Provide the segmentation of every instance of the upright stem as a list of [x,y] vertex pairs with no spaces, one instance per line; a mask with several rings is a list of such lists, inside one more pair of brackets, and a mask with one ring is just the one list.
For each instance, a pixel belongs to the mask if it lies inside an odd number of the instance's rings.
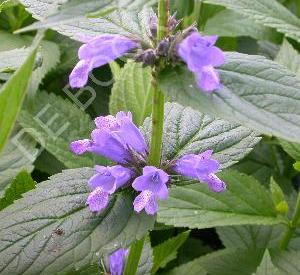
[[290,241],[294,234],[297,228],[298,222],[300,218],[300,193],[299,191],[296,205],[292,219],[288,225],[288,227],[284,235],[282,241],[281,239],[280,248],[283,250],[287,249],[288,246]]
[[[153,83],[153,94],[152,117],[152,129],[150,150],[149,159],[149,164],[155,166],[159,167],[160,165],[162,144],[163,133],[164,115],[164,102],[165,104],[164,94],[160,90],[157,84],[157,78],[160,68],[156,68],[158,69],[154,71],[152,85]],[[158,25],[157,36],[158,42],[162,40],[167,34],[167,27],[169,15],[169,0],[159,0],[158,7]]]

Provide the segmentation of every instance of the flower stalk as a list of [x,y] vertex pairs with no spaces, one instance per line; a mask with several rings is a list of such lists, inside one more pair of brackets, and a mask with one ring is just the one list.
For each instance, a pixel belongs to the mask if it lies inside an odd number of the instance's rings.
[[[164,105],[165,101],[164,94],[160,90],[157,84],[157,79],[160,68],[156,68],[156,69],[153,73],[153,79],[152,83],[153,87],[153,96],[152,119],[152,129],[150,150],[149,157],[149,164],[158,167],[160,166],[162,145],[163,132],[164,116]],[[158,19],[157,40],[160,41],[167,35],[167,29],[169,14],[169,0],[160,0],[158,4]]]
[[288,224],[287,230],[286,231],[280,243],[280,247],[282,250],[286,250],[288,247],[289,243],[293,236],[297,228],[298,222],[300,219],[300,193],[299,191],[297,201],[293,216],[291,220]]

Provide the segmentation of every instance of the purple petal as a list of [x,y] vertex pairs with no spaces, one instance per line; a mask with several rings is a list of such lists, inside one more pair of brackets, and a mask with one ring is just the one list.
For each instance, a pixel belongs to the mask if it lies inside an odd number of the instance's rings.
[[118,138],[118,137],[109,132],[105,130],[101,130],[97,129],[92,132],[92,137],[93,143],[90,150],[93,152],[103,156],[114,161],[118,163],[127,163],[131,158],[130,154],[129,153],[125,148]]
[[71,87],[74,88],[78,88],[82,87],[87,83],[90,71],[92,70],[92,63],[88,60],[80,60],[74,68],[69,77],[69,82]]
[[215,192],[224,192],[226,190],[226,186],[225,182],[224,182],[215,175],[213,174],[211,174],[206,180],[210,189]]
[[96,118],[95,121],[96,126],[99,130],[100,129],[116,130],[120,127],[119,126],[117,119],[114,116],[110,115],[106,116],[101,116]]
[[109,202],[109,194],[101,189],[100,186],[90,193],[87,199],[86,203],[89,207],[90,211],[95,212],[99,212],[106,208]]
[[133,203],[134,207],[134,210],[139,213],[140,212],[144,209],[145,209],[146,213],[150,215],[153,215],[157,212],[158,208],[158,207],[155,196],[151,191],[147,190],[146,190],[142,192],[135,198],[135,199]]
[[213,35],[209,36],[204,35],[203,37],[202,35],[202,38],[206,43],[207,46],[211,46],[215,45],[216,41],[218,40],[218,36],[217,35]]
[[137,152],[143,154],[147,151],[147,146],[144,138],[140,130],[136,127],[134,123],[127,119],[128,120],[123,120],[122,124],[120,128],[116,133],[122,140],[124,144],[126,144]]
[[126,257],[128,253],[128,250],[126,249],[121,248],[114,252],[109,256],[109,262],[110,270],[109,270],[111,275],[122,275],[125,264]]
[[134,172],[131,170],[120,165],[118,165],[110,168],[110,171],[112,175],[115,179],[116,188],[119,188],[126,184],[134,175]]
[[146,166],[143,170],[143,175],[135,179],[132,185],[133,188],[138,191],[143,191],[148,190],[155,194],[158,198],[163,199],[167,199],[168,195],[168,189],[166,183],[168,182],[169,178],[168,174],[161,170],[151,166]]
[[128,38],[122,36],[116,35],[105,35],[97,37],[88,43],[83,45],[79,50],[78,54],[80,59],[88,59],[93,61],[93,68],[99,67],[108,63],[122,56],[126,53],[139,46],[139,44],[132,40]]
[[78,155],[80,155],[90,150],[91,145],[91,141],[87,139],[83,139],[85,140],[79,140],[75,141],[70,144],[70,150],[74,153]]
[[[99,173],[99,172],[90,179],[88,183],[90,187],[90,188],[95,189],[99,187],[101,187],[102,190],[110,194],[114,193],[116,189],[115,179],[110,172],[109,168],[105,167],[101,167],[105,169]],[[98,165],[98,172],[100,169],[100,167]]]
[[220,82],[219,73],[211,66],[205,66],[199,74],[197,74],[197,83],[200,89],[201,89],[206,92],[212,92],[217,89],[220,88]]
[[182,157],[178,160],[177,160],[175,165],[173,168],[177,173],[187,177],[193,178],[197,178],[197,173],[195,165],[197,162],[197,158],[198,156],[194,154],[189,154]]

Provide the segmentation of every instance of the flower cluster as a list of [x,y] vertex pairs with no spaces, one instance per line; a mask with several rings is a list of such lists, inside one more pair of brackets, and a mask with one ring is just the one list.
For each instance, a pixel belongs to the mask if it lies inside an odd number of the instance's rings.
[[[111,195],[121,188],[132,188],[139,193],[134,200],[133,204],[135,212],[140,212],[144,209],[148,215],[154,215],[158,209],[158,200],[166,200],[168,197],[168,187],[170,184],[170,178],[167,172],[155,167],[147,165],[148,147],[142,134],[133,122],[131,113],[119,112],[115,117],[110,115],[103,117],[99,117],[95,119],[96,129],[92,131],[91,139],[78,140],[71,143],[70,147],[73,152],[79,155],[89,151],[103,156],[117,163],[117,165],[106,167],[97,165],[95,168],[95,175],[89,180],[88,184],[92,191],[87,199],[87,204],[92,212],[99,212],[107,207]],[[219,171],[220,166],[218,162],[212,158],[212,151],[210,150],[198,155],[192,154],[186,155],[172,162],[170,170],[182,175],[207,183],[210,189],[216,192],[220,192],[226,189],[226,185],[214,174]]]
[[76,88],[82,87],[87,83],[89,74],[93,69],[104,65],[130,52],[134,52],[134,58],[136,62],[141,62],[145,66],[155,66],[160,64],[159,59],[166,59],[167,63],[172,63],[175,65],[179,62],[185,62],[189,70],[195,74],[198,86],[203,92],[211,92],[221,87],[219,73],[215,68],[224,64],[225,60],[224,53],[214,45],[219,37],[215,36],[205,36],[200,34],[196,28],[192,26],[181,32],[174,33],[177,27],[180,23],[174,15],[169,18],[167,31],[168,36],[161,41],[157,41],[157,27],[158,21],[155,15],[149,21],[149,37],[153,42],[156,47],[145,46],[141,41],[120,35],[102,35],[94,37],[85,36],[81,36],[80,39],[84,44],[80,47],[78,54],[80,60],[73,70],[70,76],[70,83],[71,87]]

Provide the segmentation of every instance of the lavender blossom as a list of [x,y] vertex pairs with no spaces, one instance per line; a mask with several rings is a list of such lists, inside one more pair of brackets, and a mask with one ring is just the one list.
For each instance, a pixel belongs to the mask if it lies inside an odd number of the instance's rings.
[[102,35],[92,38],[86,37],[83,39],[85,43],[79,48],[78,55],[80,60],[73,70],[70,76],[69,80],[71,88],[78,88],[82,87],[87,83],[89,74],[93,69],[104,65],[120,57],[139,46],[139,43],[128,38],[123,36],[117,35]]
[[145,209],[146,213],[150,215],[154,215],[157,211],[158,208],[157,203],[157,199],[166,200],[168,197],[168,189],[166,184],[169,180],[169,175],[165,172],[155,167],[151,166],[146,166],[143,170],[143,175],[135,179],[132,185],[134,189],[141,192],[135,199],[133,204],[136,212],[139,212]]
[[92,152],[101,155],[118,163],[124,164],[131,161],[133,152],[137,153],[141,155],[145,155],[147,151],[147,146],[142,134],[132,121],[132,117],[131,113],[119,112],[115,117],[113,116],[99,117],[95,119],[96,129],[91,133],[92,140],[87,139],[75,141],[71,143],[70,148],[74,153],[79,155],[88,152]]
[[213,150],[208,150],[198,155],[192,154],[186,155],[181,158],[177,160],[173,170],[182,175],[190,178],[197,179],[200,181],[206,182],[211,190],[215,192],[223,192],[226,188],[226,184],[215,175],[219,170],[220,166],[219,162],[211,158],[213,153]]
[[214,46],[218,38],[217,36],[203,36],[197,32],[192,32],[189,36],[184,39],[177,47],[177,53],[187,65],[189,70],[195,74],[197,82],[199,88],[206,92],[211,92],[219,88],[220,88],[220,79],[218,71],[213,67],[217,67],[223,65],[225,61],[225,57],[223,52],[218,48]]
[[109,257],[109,270],[111,275],[122,275],[125,265],[126,257],[128,253],[128,250],[126,249],[121,248],[112,253]]
[[104,191],[110,194],[112,194],[119,188],[123,186],[131,179],[134,174],[133,171],[120,165],[109,167],[100,166],[96,165],[95,169],[97,173],[89,180],[89,184],[90,188],[94,190],[95,189],[99,187]]
[[91,212],[100,212],[107,207],[107,206],[109,202],[109,193],[105,191],[100,187],[97,187],[95,190],[90,193],[87,199],[86,204],[88,205]]

